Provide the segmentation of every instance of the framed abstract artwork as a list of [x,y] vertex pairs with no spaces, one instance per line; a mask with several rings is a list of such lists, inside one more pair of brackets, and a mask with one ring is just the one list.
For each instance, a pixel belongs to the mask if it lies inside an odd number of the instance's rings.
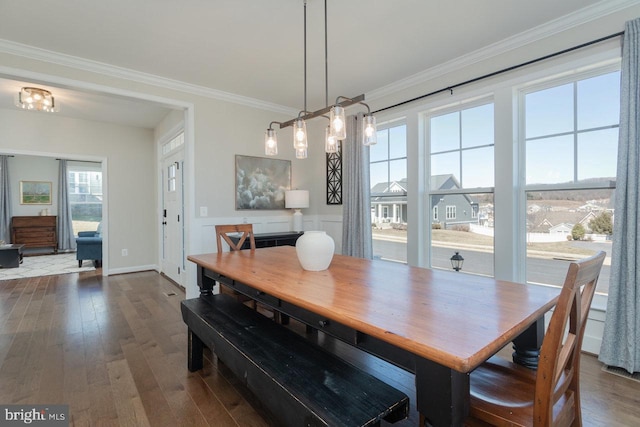
[[236,210],[278,210],[285,209],[285,191],[291,189],[291,161],[267,158],[235,155],[235,188]]

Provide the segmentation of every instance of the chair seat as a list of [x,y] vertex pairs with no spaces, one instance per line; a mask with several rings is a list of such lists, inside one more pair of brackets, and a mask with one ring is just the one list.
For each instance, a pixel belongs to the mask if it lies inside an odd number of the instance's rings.
[[[510,426],[534,426],[534,401],[536,382],[536,371],[514,363],[497,356],[494,356],[474,371],[470,377],[471,397],[470,419],[465,425],[470,426],[499,425]],[[571,414],[563,413],[563,408],[572,407],[566,404],[573,399],[573,393],[568,389],[564,396],[559,399],[555,406],[553,419],[557,420],[559,425],[570,425],[563,423],[572,418]]]

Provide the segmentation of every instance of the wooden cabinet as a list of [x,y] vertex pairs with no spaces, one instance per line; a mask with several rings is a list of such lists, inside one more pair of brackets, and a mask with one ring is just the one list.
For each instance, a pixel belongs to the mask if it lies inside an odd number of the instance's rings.
[[23,244],[27,248],[44,248],[51,247],[54,253],[57,253],[57,216],[14,216],[12,219],[12,244]]

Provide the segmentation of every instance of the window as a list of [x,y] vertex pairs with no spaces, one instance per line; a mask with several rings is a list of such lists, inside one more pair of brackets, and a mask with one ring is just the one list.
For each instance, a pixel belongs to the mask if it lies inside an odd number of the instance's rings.
[[[494,173],[494,104],[485,101],[468,104],[465,108],[439,112],[430,116],[428,122],[429,130],[430,164],[431,174],[429,188],[429,199],[431,208],[434,213],[431,226],[431,267],[451,269],[450,257],[457,251],[466,259],[464,272],[487,275],[493,275],[493,199]],[[441,206],[445,211],[444,221],[436,213]],[[463,244],[465,249],[461,250]]]
[[403,262],[407,262],[406,247],[407,198],[407,173],[406,124],[396,122],[385,125],[380,125],[377,134],[377,144],[370,147],[370,169],[371,205],[373,232],[373,246],[374,258]]
[[[611,237],[614,214],[613,205],[616,179],[620,73],[616,71],[593,76],[588,76],[523,93],[524,122],[523,127],[526,170],[525,174],[527,266],[526,277],[528,282],[562,285],[570,259],[588,256],[601,249],[611,254]],[[607,293],[609,266],[604,264],[596,292]]]
[[175,192],[176,190],[176,179],[177,164],[173,163],[167,167],[167,180],[168,178],[167,187],[167,191],[170,192]]
[[446,219],[448,220],[452,219],[456,219],[456,206],[446,206]]
[[176,136],[169,141],[162,145],[162,154],[165,155],[176,149],[180,147],[184,144],[184,132],[182,132]]
[[100,164],[80,162],[74,162],[69,164],[68,169],[68,188],[73,230],[75,236],[80,231],[95,231],[102,220],[102,172]]

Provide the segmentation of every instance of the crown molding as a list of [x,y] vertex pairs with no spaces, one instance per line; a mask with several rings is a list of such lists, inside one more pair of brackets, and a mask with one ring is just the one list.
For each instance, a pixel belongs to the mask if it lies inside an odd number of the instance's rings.
[[370,101],[381,98],[426,82],[475,64],[492,58],[528,44],[539,41],[554,35],[571,29],[635,5],[640,4],[640,0],[604,0],[598,3],[580,10],[571,14],[560,17],[539,26],[480,49],[471,53],[428,69],[385,86],[366,93],[366,99]]
[[27,58],[51,63],[90,72],[173,90],[255,108],[288,115],[295,115],[299,112],[292,108],[244,96],[154,75],[100,62],[17,43],[6,39],[0,39],[0,52]]

